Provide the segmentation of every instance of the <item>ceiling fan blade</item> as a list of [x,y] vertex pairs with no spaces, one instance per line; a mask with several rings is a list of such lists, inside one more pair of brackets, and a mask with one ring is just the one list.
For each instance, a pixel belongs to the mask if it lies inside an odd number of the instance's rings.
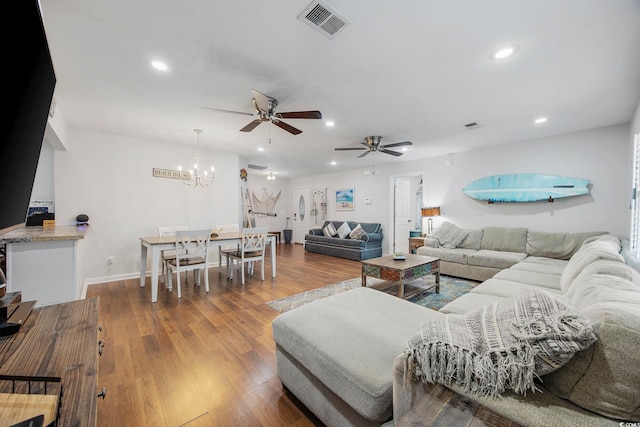
[[298,134],[302,133],[302,131],[288,124],[281,121],[273,120],[272,123],[284,130],[294,135],[298,135]]
[[336,148],[333,150],[340,151],[357,150],[366,150],[366,148],[360,147],[350,147],[348,148],[345,147],[341,148]]
[[401,156],[403,153],[395,151],[384,149],[379,149],[380,152],[388,154],[395,156]]
[[362,154],[358,156],[357,157],[357,158],[361,158],[367,155],[372,151],[370,150],[367,151]]
[[412,145],[412,142],[408,141],[403,141],[405,142],[401,142],[388,144],[381,145],[381,148],[387,148],[392,147],[405,146]]
[[240,130],[242,132],[250,132],[262,122],[260,119],[255,119]]
[[258,109],[265,112],[269,112],[269,100],[268,102],[269,97],[254,89],[252,89],[253,94],[253,98],[255,102]]
[[236,114],[252,116],[255,115],[252,113],[242,112],[230,110],[220,109],[208,107],[202,107],[200,108],[214,111],[231,113]]
[[320,111],[315,110],[313,111],[308,111],[286,112],[279,112],[275,114],[278,118],[291,119],[322,119],[322,115]]

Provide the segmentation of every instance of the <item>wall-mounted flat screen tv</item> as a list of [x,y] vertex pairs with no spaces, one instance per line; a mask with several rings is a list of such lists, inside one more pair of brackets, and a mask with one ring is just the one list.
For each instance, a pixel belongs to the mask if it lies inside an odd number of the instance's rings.
[[51,105],[56,79],[53,65],[49,50],[38,1],[34,0],[21,0],[12,4],[11,20],[17,25],[3,25],[1,29],[3,50],[3,78],[5,89],[3,99],[4,113],[0,115],[0,206],[0,231],[25,222],[49,111]]

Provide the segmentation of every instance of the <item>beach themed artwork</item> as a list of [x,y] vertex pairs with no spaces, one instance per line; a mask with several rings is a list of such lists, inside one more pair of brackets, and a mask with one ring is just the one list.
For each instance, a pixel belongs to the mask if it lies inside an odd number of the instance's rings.
[[355,190],[354,188],[349,188],[345,189],[340,189],[336,190],[336,198],[335,196],[336,204],[336,210],[338,211],[355,210],[354,196]]

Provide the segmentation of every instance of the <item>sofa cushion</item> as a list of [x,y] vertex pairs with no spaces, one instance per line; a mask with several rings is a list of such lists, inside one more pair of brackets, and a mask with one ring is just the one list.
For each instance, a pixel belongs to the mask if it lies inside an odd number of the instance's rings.
[[322,228],[324,236],[331,237],[333,237],[337,235],[337,231],[333,223],[329,222],[326,226]]
[[480,307],[488,305],[503,299],[505,298],[493,295],[472,293],[470,292],[455,299],[440,309],[439,312],[444,313],[463,314],[476,309]]
[[345,222],[341,224],[337,231],[338,233],[338,238],[339,236],[342,240],[343,239],[348,237],[350,232],[351,232],[351,229],[347,223],[348,222]]
[[418,333],[411,338],[406,351],[415,377],[427,383],[456,384],[470,392],[485,396],[498,396],[508,389],[524,394],[529,390],[535,391],[534,378],[556,370],[572,358],[575,352],[589,347],[595,340],[591,324],[574,310],[545,291],[533,290],[513,298],[501,300],[463,315],[448,315],[431,319],[420,326]]
[[358,224],[349,234],[349,238],[352,239],[359,239],[366,234],[366,233],[360,224]]
[[628,265],[617,261],[605,260],[597,260],[586,266],[578,275],[574,280],[569,288],[565,293],[568,294],[571,292],[580,292],[580,284],[582,283],[593,274],[602,274],[620,277],[635,284],[640,288],[640,273],[636,270]]
[[548,264],[532,262],[527,262],[528,258],[511,267],[510,270],[517,270],[535,272],[547,274],[551,274],[560,277],[566,266],[566,260],[564,265],[560,265]]
[[366,244],[365,240],[342,239],[337,236],[335,237],[331,237],[312,235],[306,235],[305,238],[305,243],[310,243],[321,244],[328,247],[339,247],[360,248],[364,249]]
[[553,259],[541,257],[531,256],[527,256],[521,263],[533,263],[548,266],[558,266],[564,269],[569,262],[566,260]]
[[[504,298],[517,296],[527,291],[539,289],[542,289],[535,285],[523,283],[523,282],[499,278],[494,277],[485,281],[470,291],[469,294],[478,295],[490,295],[496,297],[502,297]],[[544,290],[556,295],[561,295],[560,291],[546,288]]]
[[621,277],[604,274],[592,274],[583,278],[579,286],[572,286],[567,297],[580,313],[591,320],[597,340],[594,346],[582,352],[577,353],[573,359],[562,368],[551,374],[543,377],[545,387],[553,393],[591,411],[610,417],[623,420],[640,421],[640,351],[640,292],[637,285]]
[[502,269],[509,268],[525,258],[526,258],[526,254],[513,252],[492,250],[481,250],[467,256],[467,263],[470,265]]
[[467,257],[471,254],[475,253],[476,251],[469,249],[461,249],[433,248],[431,247],[423,246],[416,249],[416,254],[419,255],[430,256],[439,258],[444,261],[454,262],[460,264],[467,264]]
[[430,318],[444,315],[434,311],[373,289],[360,287],[349,291],[312,302],[277,316],[273,322],[273,337],[276,343],[297,360],[320,381],[365,418],[381,423],[389,418],[392,412],[392,368],[395,357],[401,353],[407,341],[415,332],[417,326]]
[[604,234],[605,232],[560,233],[553,233],[529,230],[526,243],[526,251],[527,255],[543,257],[569,260],[573,254],[578,250],[587,238]]
[[483,230],[481,245],[481,249],[500,251],[526,253],[527,228],[493,227],[485,227]]
[[468,232],[449,222],[445,222],[433,232],[432,232],[430,236],[438,240],[441,246],[445,248],[456,248],[468,234]]
[[473,229],[464,229],[467,233],[466,237],[457,246],[458,248],[478,250],[480,249],[482,236],[482,229],[477,230]]
[[611,243],[611,240],[607,238],[600,241],[598,240],[587,242],[572,256],[561,276],[561,290],[566,293],[574,280],[586,266],[598,260],[609,260],[613,261],[624,262],[622,255],[615,251],[615,245]]
[[512,268],[509,268],[496,273],[493,278],[513,281],[553,290],[560,291],[560,275],[543,273]]

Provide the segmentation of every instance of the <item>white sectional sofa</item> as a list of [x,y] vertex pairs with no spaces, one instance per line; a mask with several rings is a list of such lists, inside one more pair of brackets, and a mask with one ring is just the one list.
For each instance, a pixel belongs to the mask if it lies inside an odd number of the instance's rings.
[[417,254],[441,258],[441,274],[481,281],[488,279],[497,273],[518,263],[528,257],[538,257],[567,260],[575,253],[586,238],[604,234],[604,232],[564,233],[552,233],[521,228],[507,227],[485,227],[481,229],[461,229],[445,221],[432,235],[425,237],[423,246],[416,250]]
[[[451,389],[503,416],[525,426],[573,425],[578,426],[619,426],[621,421],[640,422],[640,273],[625,263],[620,253],[620,239],[609,234],[584,239],[586,234],[550,233],[547,247],[537,238],[531,240],[531,246],[538,244],[539,253],[572,253],[569,259],[529,255],[507,268],[497,269],[497,273],[470,292],[436,312],[372,289],[360,288],[313,302],[278,316],[273,323],[273,334],[276,345],[277,374],[284,385],[328,426],[369,425],[393,425],[412,409],[432,388],[413,376],[411,356],[406,352],[407,343],[422,323],[466,313],[497,301],[506,301],[531,289],[543,290],[570,306],[592,323],[597,341],[585,350],[576,353],[568,363],[556,371],[542,377],[536,384],[539,391],[522,395],[508,390],[498,399],[480,396],[450,384]],[[495,234],[512,235],[512,230],[496,230]],[[567,244],[558,246],[559,238]]]

